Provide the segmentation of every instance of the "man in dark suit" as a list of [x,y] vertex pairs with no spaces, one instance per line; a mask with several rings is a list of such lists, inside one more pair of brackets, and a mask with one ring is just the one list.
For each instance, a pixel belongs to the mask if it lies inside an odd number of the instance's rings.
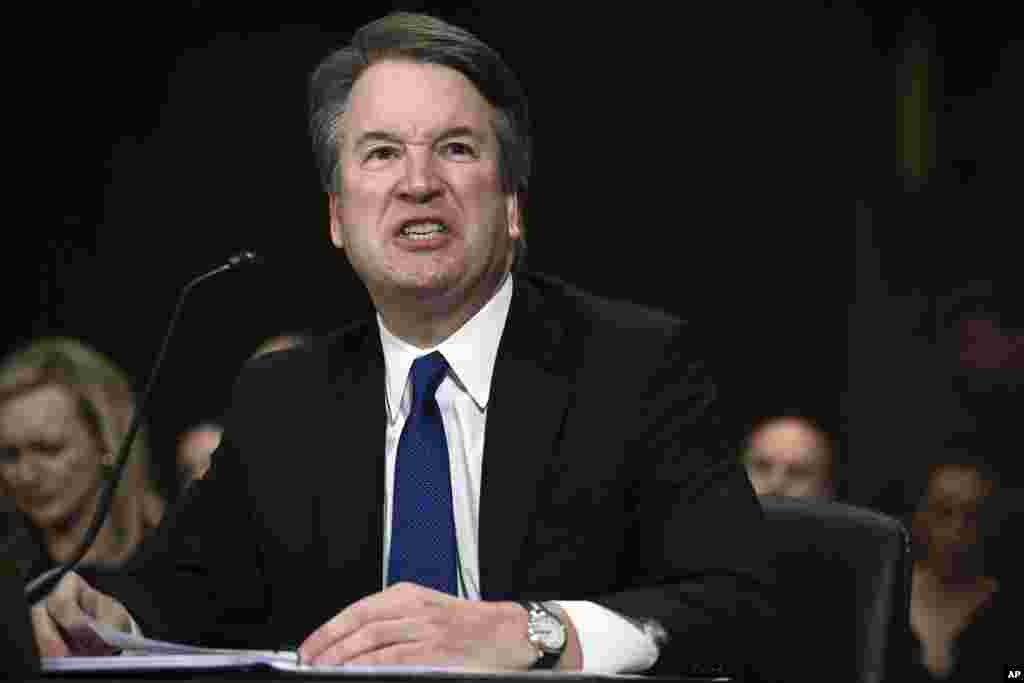
[[306,346],[254,359],[239,378],[221,446],[207,476],[196,484],[133,567],[117,576],[72,577],[32,613],[42,651],[66,652],[56,626],[82,617],[71,605],[80,591],[107,619],[153,636],[221,645],[279,647],[300,642],[303,659],[317,663],[434,663],[505,669],[550,668],[669,672],[746,661],[765,607],[760,510],[746,476],[720,437],[706,347],[694,329],[662,313],[590,295],[523,269],[523,208],[530,163],[525,97],[512,74],[493,51],[467,32],[428,17],[398,13],[369,24],[319,66],[312,79],[312,129],[329,200],[331,237],[365,283],[378,317]]

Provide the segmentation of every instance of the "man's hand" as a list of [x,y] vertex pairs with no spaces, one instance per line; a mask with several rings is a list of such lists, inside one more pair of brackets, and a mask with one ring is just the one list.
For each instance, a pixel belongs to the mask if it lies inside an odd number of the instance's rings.
[[527,612],[516,602],[490,602],[466,600],[410,583],[399,583],[350,605],[310,635],[301,646],[299,651],[303,662],[324,665],[347,663],[360,665],[407,664],[454,666],[495,670],[526,670],[538,655],[526,638]]
[[131,630],[131,618],[125,607],[111,597],[96,590],[74,572],[69,572],[48,596],[31,608],[31,619],[35,637],[41,656],[96,655],[112,654],[113,650],[103,643],[86,624],[89,619],[126,631]]

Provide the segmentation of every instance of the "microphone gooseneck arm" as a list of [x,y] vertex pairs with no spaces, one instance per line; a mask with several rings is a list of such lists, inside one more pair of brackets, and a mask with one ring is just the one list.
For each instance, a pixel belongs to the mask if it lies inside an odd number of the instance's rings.
[[108,480],[103,490],[91,523],[80,545],[71,559],[54,569],[46,572],[27,584],[25,590],[26,600],[30,606],[47,596],[66,574],[78,566],[93,544],[109,513],[117,487],[130,455],[132,445],[141,426],[143,416],[153,389],[186,298],[193,288],[202,282],[224,272],[262,263],[262,259],[251,251],[243,251],[230,257],[226,263],[196,277],[186,284],[178,298],[167,329],[145,387],[134,412],[127,432],[121,444],[113,466],[109,470]]

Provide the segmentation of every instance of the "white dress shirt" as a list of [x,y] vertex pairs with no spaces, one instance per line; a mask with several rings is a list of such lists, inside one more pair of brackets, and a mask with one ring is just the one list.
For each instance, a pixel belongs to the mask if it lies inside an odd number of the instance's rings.
[[[392,494],[399,438],[410,411],[412,401],[409,374],[414,359],[437,350],[447,359],[449,368],[436,393],[449,450],[453,505],[460,570],[460,595],[470,599],[480,599],[481,591],[478,554],[480,489],[488,398],[500,339],[508,317],[513,292],[513,277],[508,275],[484,307],[451,336],[434,348],[422,349],[408,343],[389,332],[378,313],[378,322],[385,361],[386,405],[387,410],[383,578],[385,586],[390,549]],[[658,656],[658,647],[650,636],[619,615],[592,601],[556,601],[568,614],[576,629],[582,651],[584,671],[614,673],[645,670],[654,664]]]

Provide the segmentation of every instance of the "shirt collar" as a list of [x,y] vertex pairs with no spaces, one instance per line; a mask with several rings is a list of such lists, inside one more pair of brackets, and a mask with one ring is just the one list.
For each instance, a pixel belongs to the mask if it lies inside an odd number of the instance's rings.
[[387,329],[379,313],[377,319],[385,360],[387,410],[389,421],[393,422],[397,419],[412,363],[416,358],[439,350],[449,364],[451,375],[470,396],[481,411],[486,408],[500,339],[509,313],[513,288],[513,277],[507,272],[504,279],[488,302],[453,334],[435,347],[427,349],[418,348],[402,340]]

